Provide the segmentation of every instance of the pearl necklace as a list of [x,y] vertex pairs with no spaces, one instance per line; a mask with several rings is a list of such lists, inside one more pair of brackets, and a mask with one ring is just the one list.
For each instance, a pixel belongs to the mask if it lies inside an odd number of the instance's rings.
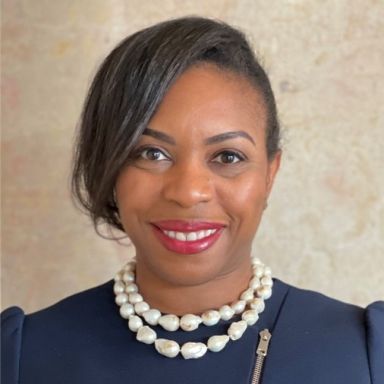
[[[128,320],[128,326],[131,331],[137,333],[136,340],[148,344],[154,344],[157,351],[164,356],[172,358],[180,353],[185,359],[198,358],[204,356],[208,349],[213,352],[221,351],[230,340],[236,341],[241,338],[247,327],[255,324],[265,307],[264,301],[271,296],[273,283],[270,267],[265,266],[258,258],[252,258],[252,266],[253,274],[247,289],[241,293],[239,299],[231,304],[224,305],[218,309],[208,310],[201,315],[187,314],[180,317],[173,314],[162,314],[159,310],[152,308],[144,300],[135,283],[135,261],[129,262],[115,276],[114,290],[116,303],[120,308],[120,314],[123,318]],[[207,344],[199,342],[187,342],[181,346],[175,341],[167,339],[157,338],[157,334],[149,325],[155,326],[159,325],[168,331],[175,331],[180,328],[187,332],[195,330],[202,324],[209,326],[215,325],[221,320],[229,320],[235,315],[241,315],[241,320],[232,322],[229,327],[226,335],[216,335],[209,338]],[[144,326],[144,320],[148,325]]]

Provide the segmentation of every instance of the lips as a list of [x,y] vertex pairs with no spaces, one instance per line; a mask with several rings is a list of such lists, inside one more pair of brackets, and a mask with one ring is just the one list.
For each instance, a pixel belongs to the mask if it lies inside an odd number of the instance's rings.
[[202,221],[166,220],[168,221],[160,221],[151,223],[155,234],[164,247],[171,251],[182,254],[192,254],[201,252],[209,248],[218,240],[222,233],[225,225],[218,223]]

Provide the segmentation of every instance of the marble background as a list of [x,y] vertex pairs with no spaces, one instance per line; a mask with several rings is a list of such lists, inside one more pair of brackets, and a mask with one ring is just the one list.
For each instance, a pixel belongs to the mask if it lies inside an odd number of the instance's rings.
[[119,40],[138,29],[168,18],[194,14],[220,18],[241,28],[247,33],[270,75],[276,95],[284,130],[284,155],[281,172],[255,243],[254,252],[272,267],[276,276],[291,284],[317,290],[342,300],[365,306],[371,301],[384,298],[384,169],[384,22],[384,3],[380,0],[210,0],[145,2],[137,0],[33,0],[3,0],[2,89],[3,130],[2,135],[2,219],[2,308],[16,303],[29,312],[44,307],[72,293],[107,281],[134,251],[131,246],[102,239],[95,234],[89,220],[73,207],[69,192],[70,163],[75,130],[85,93],[98,64]]

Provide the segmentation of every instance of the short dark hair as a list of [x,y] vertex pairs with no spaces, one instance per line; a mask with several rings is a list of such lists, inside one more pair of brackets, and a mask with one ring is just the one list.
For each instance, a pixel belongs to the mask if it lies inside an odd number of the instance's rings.
[[255,56],[243,33],[223,22],[199,17],[184,17],[163,22],[139,31],[123,40],[105,59],[98,70],[90,88],[82,113],[74,156],[72,179],[72,189],[74,197],[91,217],[97,232],[99,223],[106,223],[118,229],[123,230],[114,196],[114,187],[119,172],[127,161],[131,152],[172,83],[187,69],[193,65],[207,62],[245,77],[260,91],[263,96],[267,111],[267,121],[266,144],[268,158],[272,159],[279,150],[280,131],[274,95],[267,75]]

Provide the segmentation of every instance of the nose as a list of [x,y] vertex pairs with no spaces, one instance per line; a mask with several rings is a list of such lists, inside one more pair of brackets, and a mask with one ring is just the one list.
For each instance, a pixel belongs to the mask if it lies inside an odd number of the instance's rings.
[[163,194],[165,199],[175,203],[184,208],[191,208],[201,203],[208,202],[212,199],[213,193],[213,187],[210,172],[207,166],[190,161],[183,164],[174,165],[168,172],[163,189]]

